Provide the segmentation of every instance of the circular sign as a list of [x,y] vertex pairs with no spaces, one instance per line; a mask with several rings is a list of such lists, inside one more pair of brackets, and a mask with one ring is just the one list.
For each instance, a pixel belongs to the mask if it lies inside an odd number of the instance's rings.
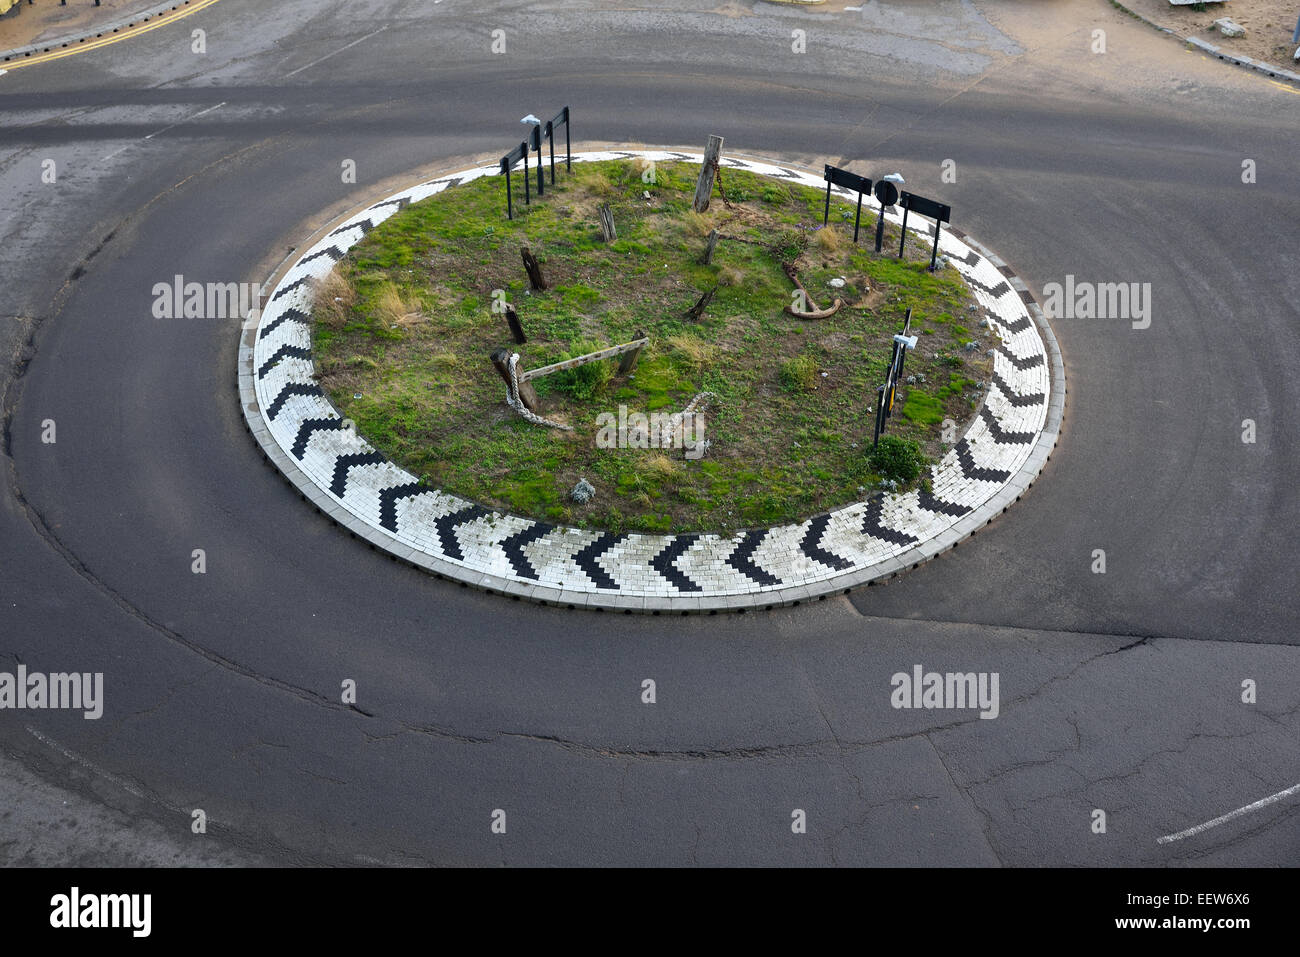
[[899,194],[895,184],[885,180],[879,180],[874,187],[874,196],[885,206],[892,206],[897,202]]

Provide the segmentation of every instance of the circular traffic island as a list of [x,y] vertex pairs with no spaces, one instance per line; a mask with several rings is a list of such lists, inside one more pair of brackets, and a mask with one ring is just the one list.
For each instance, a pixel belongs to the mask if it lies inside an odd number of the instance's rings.
[[[932,489],[928,467],[950,449],[982,401],[993,366],[990,350],[997,341],[970,288],[951,265],[929,271],[929,243],[913,242],[900,260],[898,227],[888,224],[883,254],[873,253],[874,220],[867,212],[856,244],[853,206],[837,196],[827,212],[824,190],[739,169],[720,169],[707,210],[693,211],[700,164],[636,157],[574,164],[508,214],[501,177],[480,178],[405,207],[368,232],[318,284],[311,313],[317,376],[336,407],[376,449],[428,486],[523,517],[612,532],[722,532],[793,522],[858,501],[870,490]],[[876,396],[909,311],[917,346],[910,350],[884,448],[872,450]]]
[[[911,218],[904,257],[897,256],[903,212],[886,210],[883,254],[874,253],[874,212],[863,208],[860,243],[853,240],[856,193],[832,184],[828,225],[824,179],[789,165],[723,155],[708,209],[692,209],[701,154],[664,149],[580,153],[526,203],[516,172],[512,220],[497,165],[463,170],[405,188],[336,222],[272,279],[267,304],[240,338],[239,387],[246,423],[267,457],[315,508],[370,545],[437,575],[497,593],[570,607],[680,614],[789,605],[885,580],[953,547],[1009,508],[1038,476],[1057,441],[1066,397],[1062,361],[1046,319],[1011,268],[953,226],[938,238],[939,269],[929,272],[929,224]],[[884,438],[872,447],[877,395],[904,327],[909,348]]]

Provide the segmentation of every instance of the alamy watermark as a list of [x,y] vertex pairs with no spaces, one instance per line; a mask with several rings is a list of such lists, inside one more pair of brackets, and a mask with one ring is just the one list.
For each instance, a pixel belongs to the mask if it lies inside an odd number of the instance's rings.
[[624,448],[641,449],[683,449],[686,459],[698,459],[703,456],[709,444],[705,436],[706,428],[704,414],[697,412],[665,413],[657,412],[651,413],[629,412],[627,405],[620,405],[616,414],[609,412],[600,413],[595,420],[597,425],[596,446],[602,449]]
[[925,672],[921,664],[915,664],[911,674],[900,672],[891,676],[891,706],[896,709],[980,709],[980,719],[992,719],[998,717],[1000,710],[999,673],[978,672],[954,673]]
[[147,938],[151,933],[152,894],[102,894],[82,893],[79,887],[72,886],[68,894],[56,894],[51,899],[50,926],[57,929],[130,929],[135,938]]
[[1151,283],[1125,282],[1100,283],[1076,282],[1074,274],[1067,274],[1064,284],[1049,281],[1043,288],[1044,309],[1049,319],[1117,319],[1130,320],[1134,329],[1147,329],[1151,323]]
[[15,673],[0,671],[0,709],[30,710],[82,710],[86,720],[97,720],[103,715],[103,673],[52,673],[28,672],[27,666],[19,664]]
[[242,319],[255,318],[261,306],[261,287],[255,282],[186,282],[182,275],[176,274],[171,282],[157,282],[152,289],[153,300],[152,315],[160,319],[184,318],[189,319]]

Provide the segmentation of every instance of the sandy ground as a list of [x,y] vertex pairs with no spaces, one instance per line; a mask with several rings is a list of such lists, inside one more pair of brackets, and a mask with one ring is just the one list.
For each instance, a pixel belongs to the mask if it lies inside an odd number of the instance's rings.
[[[1206,10],[1198,12],[1190,6],[1173,6],[1166,0],[1121,0],[1126,6],[1155,22],[1173,29],[1183,36],[1195,36],[1217,45],[1229,52],[1291,69],[1297,68],[1293,58],[1297,45],[1290,42],[1300,11],[1300,0],[1231,0],[1227,2],[1206,4]],[[1238,38],[1225,37],[1213,28],[1213,21],[1226,15],[1246,29],[1246,35]]]
[[103,23],[114,22],[124,17],[157,5],[162,0],[102,0],[101,6],[95,8],[93,0],[70,0],[65,7],[56,0],[39,0],[29,5],[25,0],[0,17],[0,50],[11,50],[36,42],[50,42],[72,34],[81,33]]

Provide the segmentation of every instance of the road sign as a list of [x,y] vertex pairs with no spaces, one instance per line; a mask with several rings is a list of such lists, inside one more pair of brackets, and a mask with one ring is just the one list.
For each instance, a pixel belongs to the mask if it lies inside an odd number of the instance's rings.
[[951,214],[951,207],[947,205],[903,190],[900,202],[904,212],[900,241],[899,258],[903,256],[907,224],[909,212],[915,212],[920,215],[935,219],[931,258],[929,270],[934,272],[941,227],[941,223],[950,222]]
[[873,183],[870,179],[840,168],[827,164],[824,168],[824,178],[827,184],[823,227],[827,225],[829,216],[829,209],[832,185],[855,191],[858,195],[855,219],[854,239],[855,245],[858,240],[861,207],[863,194],[871,191]]

